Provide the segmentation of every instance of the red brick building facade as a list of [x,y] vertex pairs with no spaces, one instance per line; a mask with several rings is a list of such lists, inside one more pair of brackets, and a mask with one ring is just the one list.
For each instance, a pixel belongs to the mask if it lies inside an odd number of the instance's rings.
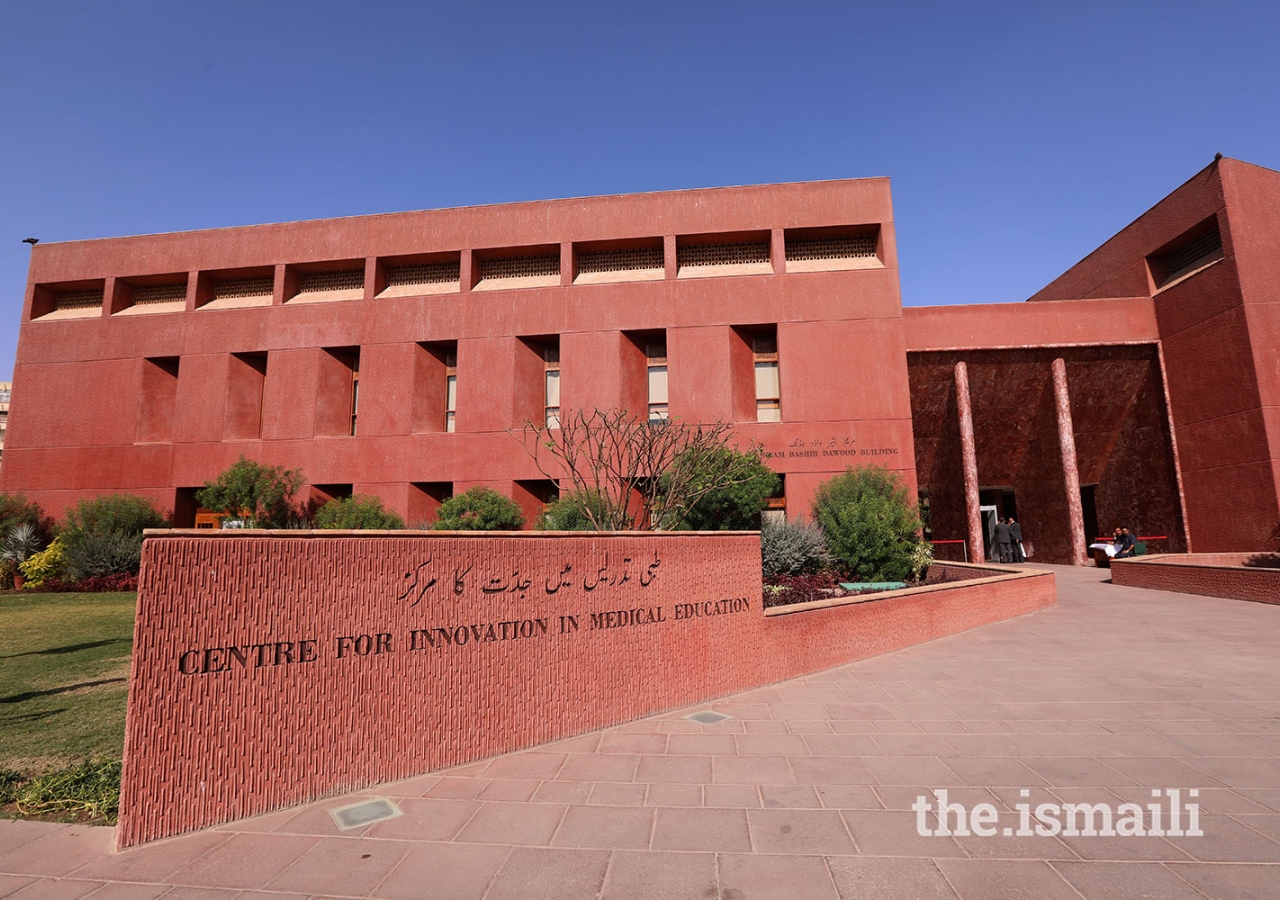
[[187,526],[195,520],[194,490],[241,455],[303,469],[315,500],[350,493],[376,495],[412,523],[429,520],[443,497],[481,483],[517,498],[532,518],[551,489],[512,431],[574,409],[623,408],[653,417],[730,421],[743,439],[762,443],[784,481],[788,514],[806,513],[817,484],[851,464],[880,463],[899,473],[929,500],[933,538],[978,538],[980,506],[1018,515],[1041,561],[1079,560],[1088,533],[1125,522],[1145,534],[1168,536],[1164,549],[1231,550],[1259,548],[1280,519],[1280,367],[1275,349],[1280,335],[1280,173],[1225,158],[1207,168],[1025,304],[902,309],[891,202],[887,179],[775,185],[513,204],[35,246],[23,315],[0,489],[25,493],[56,515],[83,496],[112,491],[143,493]]

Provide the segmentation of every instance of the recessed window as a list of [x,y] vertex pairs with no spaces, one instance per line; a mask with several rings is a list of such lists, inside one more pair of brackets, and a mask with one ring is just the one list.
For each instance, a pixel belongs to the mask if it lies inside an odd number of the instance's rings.
[[116,283],[116,296],[112,300],[113,313],[117,315],[131,315],[182,312],[186,310],[187,282],[185,275],[167,281],[125,282],[119,279]]
[[220,278],[214,275],[207,302],[200,303],[200,309],[219,309],[269,306],[273,303],[274,283],[274,275],[262,273],[248,276]]
[[450,434],[456,431],[457,394],[457,354],[456,345],[454,349],[445,353],[445,395],[446,399],[445,408],[445,431]]
[[362,262],[357,264],[349,263],[341,268],[326,268],[322,270],[299,270],[294,274],[296,279],[296,291],[290,298],[286,294],[289,303],[305,303],[363,299],[364,292],[365,270]]
[[665,275],[665,260],[663,243],[661,237],[640,242],[576,244],[574,248],[576,273],[574,284],[585,284],[633,281],[661,280]]
[[879,226],[843,226],[830,228],[788,229],[784,236],[787,273],[855,269],[882,266],[878,253]]
[[1192,275],[1224,257],[1223,243],[1216,216],[1201,223],[1148,258],[1148,262],[1157,290],[1165,288]]
[[458,292],[460,285],[460,259],[458,253],[454,253],[445,258],[404,258],[386,261],[383,270],[385,285],[377,295],[381,298],[413,296]]
[[487,252],[476,256],[477,276],[475,291],[555,286],[560,285],[560,251],[558,246],[545,246],[536,248],[524,248],[518,251]]
[[776,330],[772,330],[757,332],[751,335],[755,382],[757,422],[781,422],[779,362],[777,348]]
[[668,377],[668,362],[665,338],[647,341],[645,350],[647,374],[648,406],[648,421],[650,425],[661,425],[669,422]]
[[558,340],[555,344],[548,343],[543,345],[543,354],[545,377],[545,423],[547,428],[560,428],[560,365]]
[[678,278],[689,278],[772,273],[770,249],[770,237],[767,231],[744,234],[690,236],[677,238]]
[[101,315],[104,299],[105,281],[56,285],[40,285],[36,287],[31,313],[31,319],[53,320],[77,318],[88,318]]

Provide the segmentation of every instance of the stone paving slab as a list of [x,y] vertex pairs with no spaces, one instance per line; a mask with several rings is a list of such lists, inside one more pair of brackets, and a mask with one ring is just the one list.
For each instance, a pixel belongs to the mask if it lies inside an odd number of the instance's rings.
[[[113,854],[111,829],[0,820],[0,897],[195,900],[324,900],[328,898],[702,898],[888,898],[1086,900],[1280,898],[1280,607],[1110,585],[1106,569],[1052,567],[1058,578],[1059,606],[950,638],[561,742],[286,810]],[[1002,828],[1020,824],[1020,804],[1151,804],[1153,791],[1194,789],[1204,836],[920,835],[913,803],[937,790],[967,810],[988,803]],[[374,797],[390,798],[404,815],[347,831],[338,830],[329,810]],[[707,726],[686,717],[708,708],[733,717]]]

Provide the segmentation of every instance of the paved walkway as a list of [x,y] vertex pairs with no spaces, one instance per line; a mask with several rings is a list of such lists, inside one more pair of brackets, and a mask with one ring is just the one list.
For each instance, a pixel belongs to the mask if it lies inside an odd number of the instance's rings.
[[[1280,898],[1280,607],[1111,586],[1105,571],[1056,567],[1060,606],[941,641],[706,704],[733,717],[709,726],[690,721],[682,710],[551,745],[111,855],[111,829],[0,821],[0,897],[219,900],[258,898],[607,898],[759,900],[770,898],[1076,899]],[[1151,790],[1198,788],[1201,837],[1004,836],[1003,827],[1020,828],[1017,804],[1151,802]],[[920,835],[912,803],[937,788],[970,808],[985,801],[1001,812],[996,837]],[[328,811],[370,797],[389,797],[404,815],[348,832],[339,832]]]

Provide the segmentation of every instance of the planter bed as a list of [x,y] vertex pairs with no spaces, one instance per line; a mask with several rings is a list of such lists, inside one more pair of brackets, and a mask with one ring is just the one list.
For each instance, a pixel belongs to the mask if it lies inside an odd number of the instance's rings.
[[840,583],[840,579],[829,574],[805,576],[776,576],[767,580],[763,589],[763,607],[768,608],[835,599],[865,598],[861,601],[896,595],[902,591],[929,586],[960,582],[1010,573],[1017,569],[984,566],[973,564],[947,563],[934,562],[930,567],[923,582],[893,583],[901,587],[868,586],[850,589]]
[[1186,554],[1158,555],[1111,561],[1111,580],[1113,584],[1280,605],[1280,568],[1276,568],[1276,553],[1236,553]]

